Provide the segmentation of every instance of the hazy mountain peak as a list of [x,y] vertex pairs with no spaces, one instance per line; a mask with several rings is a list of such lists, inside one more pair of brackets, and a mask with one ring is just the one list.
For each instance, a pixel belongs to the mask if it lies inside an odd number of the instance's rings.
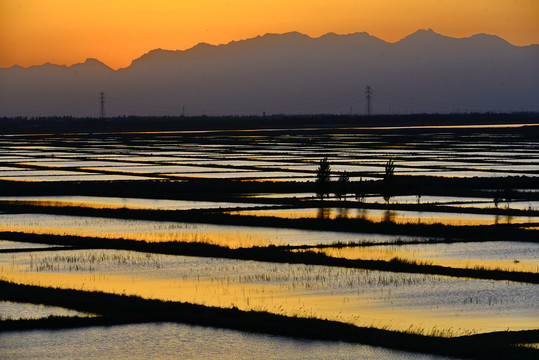
[[147,53],[142,55],[141,58],[144,57],[148,56],[149,57],[158,57],[177,52],[174,50],[167,50],[159,48],[151,50]]
[[428,42],[437,41],[441,39],[453,39],[453,38],[445,36],[435,32],[430,28],[426,29],[420,29],[397,42],[397,44],[402,43],[408,44],[416,42]]
[[68,68],[72,69],[76,69],[80,68],[91,69],[102,70],[100,69],[108,70],[112,70],[112,69],[102,62],[94,58],[87,58],[84,63],[80,63],[74,64]]
[[239,41],[238,43],[248,43],[271,44],[284,43],[289,42],[287,43],[293,42],[312,39],[311,37],[305,34],[295,31],[292,32],[282,33],[281,34],[277,33],[267,33],[263,35]]
[[126,69],[139,65],[148,63],[150,66],[153,62],[157,63],[169,57],[169,55],[174,54],[182,51],[170,50],[166,50],[159,48],[149,51],[138,58],[134,59],[131,63]]
[[25,68],[21,66],[17,65],[14,65],[6,69],[17,71],[21,70],[25,70]]
[[484,33],[479,33],[471,36],[466,39],[468,39],[476,41],[480,41],[485,43],[494,44],[513,45],[498,36]]
[[205,42],[201,42],[199,43],[190,49],[203,49],[212,48],[216,46]]
[[344,35],[340,35],[333,32],[328,32],[330,33],[327,33],[321,36],[321,38],[332,38],[342,36]]
[[104,63],[94,58],[87,58],[84,63],[84,64],[89,65],[97,65],[101,66],[102,65],[107,66]]
[[53,63],[47,62],[41,65],[34,65],[27,68],[29,70],[54,70],[67,69],[67,66],[65,65],[51,64]]
[[366,32],[359,32],[347,34],[337,34],[333,32],[329,32],[319,37],[319,39],[334,39],[341,38],[358,37],[373,38],[375,37]]
[[308,39],[312,38],[308,35],[301,33],[297,31],[290,31],[292,32],[280,33],[282,34],[276,33],[266,33],[266,34],[261,37],[263,38],[297,38]]

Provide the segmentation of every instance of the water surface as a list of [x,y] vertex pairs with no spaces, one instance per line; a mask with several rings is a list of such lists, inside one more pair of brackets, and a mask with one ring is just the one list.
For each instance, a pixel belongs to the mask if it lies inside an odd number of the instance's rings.
[[4,360],[17,359],[65,360],[78,359],[116,359],[120,360],[171,359],[199,360],[212,359],[234,360],[255,359],[287,359],[292,360],[309,359],[313,360],[346,359],[430,360],[447,359],[443,357],[398,351],[364,345],[339,342],[327,342],[291,339],[277,336],[257,334],[230,330],[171,323],[142,324],[49,331],[43,330],[0,333],[0,351]]
[[434,275],[395,273],[333,267],[209,258],[149,254],[127,251],[105,250],[71,250],[51,252],[0,254],[1,279],[23,284],[124,294],[164,300],[180,301],[227,308],[235,306],[243,310],[259,310],[285,315],[335,320],[365,326],[385,327],[392,330],[409,331],[448,336],[491,331],[532,329],[539,327],[539,289],[537,285],[512,282],[460,279]]

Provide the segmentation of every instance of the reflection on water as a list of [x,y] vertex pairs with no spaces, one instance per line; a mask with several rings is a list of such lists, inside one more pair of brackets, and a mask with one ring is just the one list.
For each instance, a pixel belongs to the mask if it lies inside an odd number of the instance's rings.
[[26,319],[36,319],[45,318],[50,316],[87,317],[93,315],[59,307],[39,305],[26,303],[19,303],[4,301],[0,301],[0,319],[9,319],[13,320]]
[[341,242],[373,241],[374,242],[404,240],[409,238],[387,235],[365,234],[273,228],[185,223],[133,220],[128,220],[58,215],[34,214],[0,214],[0,231],[24,232],[39,234],[68,235],[91,237],[99,237],[113,239],[126,239],[151,242],[180,241],[185,242],[203,242],[232,248],[273,245],[306,245],[327,244]]
[[429,264],[461,268],[475,268],[498,269],[509,271],[531,272],[539,273],[539,245],[531,243],[499,242],[479,242],[481,243],[421,244],[395,245],[379,245],[364,247],[341,247],[300,250],[320,252],[332,257],[352,259],[375,260],[389,261],[394,258],[409,260]]
[[324,360],[334,358],[345,360],[360,359],[371,360],[384,359],[433,360],[446,358],[436,356],[398,351],[364,345],[339,342],[327,342],[303,340],[229,330],[169,323],[142,324],[48,331],[43,330],[27,332],[9,332],[0,334],[0,350],[4,360],[26,359],[57,360],[86,359],[103,360],[116,359],[120,360],[177,359],[203,360],[208,359],[237,360],[254,359]]
[[19,249],[40,248],[47,248],[54,247],[54,245],[40,244],[39,245],[31,243],[23,243],[15,241],[12,241],[0,240],[0,250],[10,250]]
[[131,180],[155,180],[158,178],[115,174],[102,174],[82,173],[78,172],[77,175],[37,175],[30,171],[29,170],[25,176],[1,176],[0,180],[32,182],[47,182],[70,181],[113,181],[124,180],[122,181]]
[[138,295],[147,298],[181,301],[220,307],[237,307],[244,310],[258,310],[294,316],[324,318],[366,326],[386,327],[396,330],[408,330],[447,335],[510,329],[514,330],[536,328],[539,322],[536,285],[509,282],[457,279],[431,275],[394,273],[320,266],[295,265],[208,258],[141,254],[127,251],[97,250],[72,250],[29,254],[0,254],[1,279],[17,283]]
[[[538,176],[537,166],[539,159],[536,140],[529,137],[524,130],[500,136],[492,131],[468,128],[465,137],[446,128],[416,128],[413,132],[394,130],[391,134],[368,128],[348,128],[349,133],[305,133],[306,129],[299,133],[290,128],[286,134],[281,130],[255,134],[247,132],[188,132],[124,133],[120,136],[105,133],[81,134],[76,136],[54,135],[43,136],[27,135],[3,136],[0,158],[4,163],[0,177],[15,180],[49,181],[54,180],[136,179],[149,178],[158,174],[187,175],[214,178],[245,178],[275,180],[313,181],[320,154],[327,156],[335,172],[347,171],[353,180],[381,175],[387,158],[395,159],[397,165],[396,174],[455,177],[499,177],[514,175]],[[62,171],[75,168],[96,170],[99,174],[82,171],[63,176]],[[44,176],[31,169],[38,165],[51,172],[48,176]],[[16,174],[10,165],[27,167],[24,174]]]
[[207,209],[226,208],[236,208],[253,207],[276,206],[271,204],[242,203],[230,202],[208,201],[178,200],[131,198],[102,197],[92,196],[29,196],[7,197],[4,196],[0,198],[0,203],[20,205],[43,206],[65,207],[68,206],[73,207],[113,209],[138,209],[171,210]]
[[310,218],[323,218],[327,219],[344,218],[355,218],[367,220],[373,222],[391,222],[399,224],[413,223],[424,224],[438,224],[458,226],[469,225],[491,225],[501,223],[517,224],[535,223],[539,222],[539,217],[533,216],[504,216],[484,214],[476,214],[437,212],[406,211],[398,210],[362,209],[331,208],[273,209],[229,211],[228,213],[235,215],[266,216],[291,219]]

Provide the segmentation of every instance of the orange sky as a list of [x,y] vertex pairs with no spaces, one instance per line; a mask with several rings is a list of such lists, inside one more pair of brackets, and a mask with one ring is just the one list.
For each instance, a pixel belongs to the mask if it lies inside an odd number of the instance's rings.
[[83,61],[90,57],[97,58],[113,68],[127,67],[132,60],[155,48],[174,49],[187,49],[200,42],[218,44],[265,34],[298,31],[315,37],[330,32],[341,34],[365,31],[384,40],[394,42],[420,28],[431,28],[435,31],[448,36],[463,37],[483,32],[497,35],[516,45],[539,44],[539,0],[283,0],[57,0],[0,0],[0,67],[8,67],[15,64],[27,66],[49,62],[68,65]]

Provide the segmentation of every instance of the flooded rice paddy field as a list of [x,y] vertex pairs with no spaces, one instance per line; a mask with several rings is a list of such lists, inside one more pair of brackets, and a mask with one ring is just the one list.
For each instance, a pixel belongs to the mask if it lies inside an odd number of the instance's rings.
[[113,219],[107,218],[61,215],[34,214],[0,214],[0,232],[17,232],[37,234],[69,235],[76,236],[134,240],[150,242],[165,242],[172,241],[208,243],[230,248],[278,245],[314,245],[339,243],[412,241],[422,239],[418,237],[399,236],[380,234],[364,234],[352,232],[315,231],[296,229],[242,226],[204,224],[177,222]]
[[488,177],[514,175],[539,176],[539,151],[536,143],[519,141],[519,137],[505,134],[487,134],[479,132],[468,136],[453,136],[447,133],[401,134],[398,139],[393,134],[385,132],[364,133],[357,132],[350,134],[339,133],[329,134],[249,134],[230,135],[210,134],[152,134],[150,143],[146,134],[133,134],[129,136],[114,134],[95,136],[87,135],[24,137],[3,137],[0,155],[0,178],[23,181],[89,180],[94,178],[116,180],[123,179],[191,177],[255,179],[278,180],[293,178],[299,181],[314,181],[319,159],[327,156],[335,172],[348,171],[352,176],[373,177],[380,176],[388,159],[395,160],[397,175],[427,175],[449,177]]
[[[6,184],[53,184],[52,189],[61,189],[63,184],[92,183],[98,193],[49,193],[29,188],[32,194],[1,192],[0,232],[21,233],[21,239],[0,240],[0,280],[29,285],[139,296],[150,299],[171,300],[216,307],[263,311],[281,315],[332,320],[362,326],[447,337],[496,331],[539,329],[539,287],[534,283],[349,268],[207,257],[152,254],[125,250],[57,248],[44,244],[23,242],[24,234],[122,239],[151,243],[171,242],[212,244],[229,249],[291,245],[293,253],[318,252],[333,258],[390,261],[394,259],[453,268],[495,270],[539,274],[539,251],[538,242],[519,242],[519,238],[443,243],[434,238],[409,234],[404,226],[496,227],[533,229],[539,222],[539,199],[533,182],[539,175],[539,142],[514,130],[508,133],[479,129],[457,134],[446,128],[439,131],[392,132],[388,131],[185,133],[127,134],[123,133],[0,137],[0,180]],[[436,358],[358,345],[310,342],[185,325],[163,323],[72,330],[0,333],[0,349],[7,358],[31,357],[39,352],[41,358],[70,358],[75,343],[87,357],[99,358],[102,349],[115,349],[118,358],[127,351],[115,348],[114,343],[131,344],[129,358],[147,358],[149,347],[160,350],[151,357],[170,358],[180,350],[196,359],[230,354],[231,358],[250,358],[259,353],[266,358],[358,358]],[[396,175],[432,179],[471,179],[477,184],[507,177],[532,179],[530,187],[512,187],[511,198],[494,201],[495,185],[457,193],[413,192],[393,194],[388,201],[377,191],[338,197],[332,194],[321,204],[313,189],[319,162],[327,156],[335,182],[345,171],[353,182],[360,180],[373,186],[383,177],[388,160],[394,160]],[[154,219],[143,220],[113,215],[128,210],[161,213],[199,212],[203,214],[226,214],[241,218],[248,216],[287,220],[318,219],[322,222],[359,220],[378,225],[402,226],[399,235],[361,231],[303,230],[278,226],[230,225]],[[49,316],[89,316],[71,310],[0,301],[1,319],[36,319]],[[153,190],[151,184],[190,184],[205,180],[209,189],[199,186],[183,197]],[[127,195],[103,194],[97,185],[125,184],[135,191]],[[211,186],[226,181],[234,196],[224,196]],[[250,184],[268,184],[269,192],[241,191]],[[52,335],[67,334],[63,343],[53,348],[48,344]],[[70,209],[94,210],[93,215],[70,215]],[[151,331],[159,341],[158,347],[143,335]],[[284,192],[275,191],[273,184],[290,185]],[[30,349],[21,344],[31,339],[38,345]],[[100,209],[108,211],[108,217],[95,216]],[[199,197],[199,192],[218,194]]]
[[223,259],[143,254],[129,251],[107,250],[67,250],[50,252],[7,254],[0,254],[0,264],[3,280],[32,285],[117,293],[155,299],[179,301],[227,308],[235,306],[242,310],[256,310],[292,316],[312,317],[346,322],[362,326],[373,326],[402,331],[411,329],[420,332],[450,335],[506,330],[519,330],[532,328],[539,322],[536,285],[511,282],[457,279],[439,276],[395,273],[321,266],[282,264]]
[[[36,319],[45,318],[51,316],[85,317],[94,315],[84,313],[60,307],[39,305],[27,303],[18,303],[6,301],[0,301],[0,319],[8,319],[12,320],[27,319]],[[3,337],[0,334],[0,339]]]
[[373,209],[352,209],[344,207],[338,208],[326,207],[328,208],[306,208],[284,209],[256,210],[241,210],[226,212],[234,215],[267,216],[288,219],[315,218],[329,219],[342,218],[353,218],[366,220],[377,223],[382,222],[389,222],[399,224],[435,224],[454,225],[458,226],[463,225],[487,225],[507,223],[508,224],[536,224],[539,220],[538,216],[507,216],[483,214],[450,213],[446,212],[414,211],[389,210]]
[[236,208],[263,207],[276,206],[271,204],[246,203],[236,202],[212,201],[178,200],[156,199],[132,198],[126,198],[95,196],[0,196],[0,203],[4,202],[23,204],[30,204],[36,206],[79,207],[84,207],[100,209],[141,209],[164,210],[182,210],[205,209]]
[[177,359],[204,360],[210,358],[229,360],[264,359],[276,360],[281,359],[298,360],[302,359],[323,360],[334,358],[345,360],[358,358],[367,360],[386,359],[442,360],[448,358],[439,356],[391,350],[378,347],[340,342],[329,342],[298,340],[276,336],[172,323],[149,323],[98,328],[98,327],[64,330],[0,333],[0,349],[3,359],[40,359],[69,360],[77,358],[86,359],[117,359],[134,360],[157,359]]
[[[426,204],[465,207],[469,206],[491,208],[494,206],[493,199],[484,197],[462,196],[436,195],[396,195],[391,197],[390,203],[399,204]],[[310,200],[317,198],[316,194],[310,193],[275,193],[271,194],[260,194],[249,196],[252,198],[286,199],[288,198]],[[539,201],[535,200],[512,200],[510,204],[511,208],[524,209],[539,209]],[[385,204],[386,202],[382,195],[375,194],[366,195],[361,199],[363,204]],[[343,199],[351,201],[357,201],[354,195],[348,195]],[[325,201],[333,202],[342,200],[335,197],[328,197]],[[519,190],[515,190],[524,193],[532,193],[533,189]]]
[[44,248],[42,249],[54,247],[54,245],[25,243],[16,241],[0,240],[0,251],[5,250],[27,249]]
[[539,243],[529,243],[501,242],[462,243],[453,243],[449,244],[439,243],[387,245],[359,246],[347,246],[315,248],[308,248],[307,251],[314,251],[338,258],[372,260],[382,260],[389,261],[395,258],[457,268],[470,268],[501,269],[508,271],[514,271],[539,273]]

